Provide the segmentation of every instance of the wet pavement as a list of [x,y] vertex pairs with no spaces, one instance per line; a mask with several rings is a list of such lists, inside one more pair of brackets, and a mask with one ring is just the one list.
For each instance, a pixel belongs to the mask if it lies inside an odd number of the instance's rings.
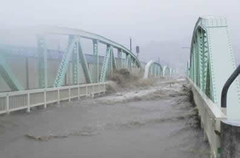
[[58,105],[52,105],[45,109],[35,109],[29,114],[22,112],[18,112],[3,116],[0,116],[0,158],[100,158],[191,158],[205,158],[209,157],[209,147],[207,143],[203,141],[203,132],[197,127],[196,110],[190,101],[189,94],[185,91],[183,86],[186,82],[182,79],[171,80],[164,80],[151,87],[132,90],[123,91],[100,97],[93,100],[89,98],[79,101],[65,102]]

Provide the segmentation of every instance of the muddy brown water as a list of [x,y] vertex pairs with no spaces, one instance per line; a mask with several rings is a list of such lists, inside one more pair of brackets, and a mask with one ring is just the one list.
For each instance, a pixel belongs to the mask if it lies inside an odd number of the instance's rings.
[[[194,116],[194,108],[190,102],[188,96],[180,95],[176,95],[176,90],[181,91],[181,86],[186,82],[180,82],[172,85],[164,84],[168,89],[169,97],[145,99],[143,95],[141,99],[134,100],[127,102],[120,102],[109,104],[100,103],[89,101],[75,101],[68,103],[66,102],[59,105],[53,105],[46,109],[35,109],[29,114],[22,112],[13,113],[9,115],[0,116],[0,158],[148,158],[209,158],[209,148],[208,143],[203,141],[203,134],[196,124],[197,121]],[[159,84],[159,89],[163,89]],[[171,90],[175,94],[171,95]]]

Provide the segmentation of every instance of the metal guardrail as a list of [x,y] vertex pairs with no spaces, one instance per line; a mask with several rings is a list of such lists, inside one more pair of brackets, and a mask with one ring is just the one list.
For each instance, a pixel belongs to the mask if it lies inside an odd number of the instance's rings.
[[221,97],[221,106],[222,108],[226,108],[227,106],[227,96],[228,90],[231,85],[233,82],[237,77],[240,73],[240,64],[228,79],[224,85],[222,90]]
[[41,106],[47,107],[47,104],[55,103],[59,103],[65,100],[72,101],[70,100],[76,98],[80,99],[80,97],[86,96],[90,96],[94,97],[95,94],[105,93],[106,91],[106,84],[105,82],[103,83],[98,83],[90,84],[78,85],[70,86],[55,88],[39,89],[31,90],[27,90],[14,92],[4,93],[0,93],[0,114],[7,113],[20,110],[27,109],[28,113],[32,107]]

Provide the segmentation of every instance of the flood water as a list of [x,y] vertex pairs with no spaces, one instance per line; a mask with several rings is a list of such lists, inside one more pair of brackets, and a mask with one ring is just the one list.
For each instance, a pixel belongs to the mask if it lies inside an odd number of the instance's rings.
[[112,94],[109,96],[103,96],[94,100],[88,99],[78,101],[64,102],[59,105],[52,105],[45,109],[35,109],[29,114],[22,112],[18,112],[3,116],[0,116],[0,158],[209,158],[209,147],[207,143],[203,141],[203,132],[198,128],[196,118],[193,116],[194,112],[194,108],[187,95],[183,95],[182,90],[182,86],[186,82],[182,80],[177,81],[175,84],[171,83],[158,84],[153,88],[147,88]]

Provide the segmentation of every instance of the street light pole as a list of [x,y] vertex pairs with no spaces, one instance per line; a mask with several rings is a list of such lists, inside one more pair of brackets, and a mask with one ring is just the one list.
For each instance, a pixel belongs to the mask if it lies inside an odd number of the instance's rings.
[[130,52],[132,52],[132,40],[130,36]]

